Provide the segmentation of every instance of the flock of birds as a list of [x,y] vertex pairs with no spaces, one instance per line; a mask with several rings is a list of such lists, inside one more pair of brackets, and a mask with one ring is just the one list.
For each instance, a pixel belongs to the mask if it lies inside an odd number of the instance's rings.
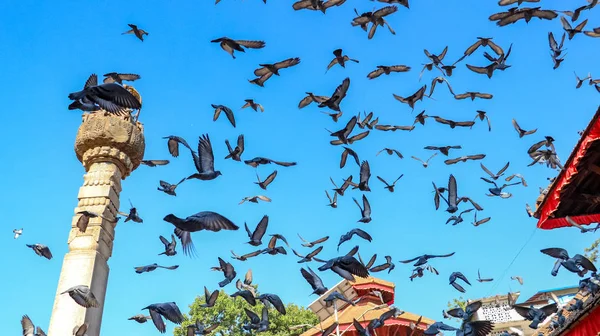
[[[360,198],[351,197],[357,206],[357,222],[368,223],[372,220],[371,208],[367,195],[370,191],[371,171],[368,160],[359,160],[359,154],[351,148],[352,144],[367,137],[372,130],[387,131],[411,131],[419,124],[423,126],[428,118],[450,127],[472,127],[478,122],[485,122],[491,132],[491,123],[486,111],[477,111],[474,120],[458,121],[427,114],[423,111],[416,116],[413,125],[381,125],[372,112],[351,116],[340,129],[331,132],[331,146],[342,146],[339,168],[346,167],[349,155],[358,168],[358,180],[351,175],[338,184],[331,178],[333,189],[324,191],[331,207],[337,208],[338,197],[343,197],[349,188],[363,192]],[[266,247],[262,247],[269,227],[269,216],[265,215],[253,228],[244,223],[249,245],[256,247],[255,251],[240,256],[231,250],[232,258],[242,262],[260,255],[287,254],[286,246],[299,258],[298,263],[318,262],[318,272],[331,271],[352,282],[357,277],[367,278],[371,273],[395,270],[395,265],[391,256],[384,256],[385,262],[376,265],[377,255],[364,263],[356,246],[346,254],[332,258],[319,258],[328,235],[311,241],[299,236],[303,247],[311,250],[307,254],[293,249],[282,234],[270,233]],[[480,92],[455,93],[447,78],[452,76],[458,64],[479,50],[490,48],[482,54],[491,64],[483,66],[465,64],[470,71],[492,77],[495,71],[504,71],[512,66],[506,63],[511,53],[512,45],[506,51],[490,38],[479,37],[456,62],[446,62],[447,46],[438,54],[423,50],[428,62],[421,71],[439,71],[428,89],[425,84],[408,96],[392,95],[395,99],[414,109],[418,102],[433,95],[435,88],[444,83],[456,100],[493,99],[493,94]],[[68,108],[93,113],[113,114],[137,122],[142,105],[134,88],[122,82],[140,80],[140,75],[113,73],[104,74],[103,83],[99,84],[97,75],[91,74],[82,90],[67,95],[73,101]],[[564,59],[563,46],[566,35],[570,40],[582,33],[590,37],[600,37],[600,27],[586,30],[587,18],[573,28],[567,17],[574,23],[584,13],[594,8],[598,0],[588,0],[588,4],[571,11],[562,11],[514,6],[507,11],[491,15],[489,19],[503,26],[523,20],[528,22],[534,18],[552,20],[559,16],[564,32],[558,44],[552,32],[547,35],[555,70]],[[165,250],[160,254],[170,257],[177,255],[178,239],[186,256],[196,255],[191,233],[204,230],[213,232],[238,230],[239,226],[223,215],[212,211],[204,211],[184,217],[168,214],[163,219],[175,228],[169,239],[159,236]],[[173,184],[160,180],[158,190],[172,196],[180,184],[193,179],[205,181],[219,178],[221,174],[215,161],[211,139],[207,133],[199,137],[197,148],[192,148],[184,138],[174,135],[165,137],[169,154],[178,159],[181,150],[189,152],[197,172]],[[242,297],[252,308],[258,300],[266,304],[260,314],[246,308],[247,320],[242,329],[252,332],[269,331],[269,307],[273,306],[279,314],[286,314],[285,307],[278,295],[271,293],[256,294],[250,269],[243,280],[237,279],[232,297]],[[464,214],[474,212],[473,226],[486,224],[492,217],[476,218],[483,208],[470,197],[458,193],[457,180],[451,175],[441,188],[432,182],[434,207],[438,211],[443,201],[450,216],[445,224],[456,225],[464,221]],[[424,335],[436,335],[444,331],[455,331],[458,336],[488,335],[493,329],[492,321],[473,321],[473,315],[482,305],[477,300],[466,307],[444,311],[444,316],[458,318],[463,323],[457,328],[440,321],[428,326]],[[557,259],[551,274],[555,277],[561,267],[582,277],[589,271],[593,275],[582,281],[581,289],[597,293],[600,285],[596,267],[582,255],[570,256],[565,249],[548,247],[540,252]],[[342,120],[342,104],[351,84],[350,78],[346,78],[327,96],[308,92],[297,106],[301,109],[314,103],[333,112],[324,112],[336,123]],[[386,18],[399,10],[396,4],[409,8],[408,0],[378,0],[389,5],[374,11],[357,15],[350,23],[364,30],[370,40],[379,26],[385,26],[395,35]],[[497,173],[480,163],[484,176],[480,178],[490,185],[488,197],[509,198],[513,195],[505,189],[518,185],[527,186],[525,178],[517,172],[506,176],[510,166],[508,161]],[[163,318],[180,325],[185,319],[174,301],[145,306],[150,315],[138,314],[129,319],[141,323],[152,320],[158,331],[165,334],[166,326]],[[242,159],[245,150],[244,135],[240,133],[234,147],[225,139],[228,154],[223,158],[241,162],[253,168],[271,164],[286,168],[295,166],[297,162],[285,162],[262,157]],[[550,137],[546,137],[529,148],[528,153],[532,161],[529,165],[544,164],[553,169],[563,169]],[[294,57],[279,62],[259,64],[250,83],[263,87],[267,81],[284,69],[300,64],[300,58]],[[439,275],[431,259],[453,257],[452,253],[437,255],[424,255],[399,262],[414,265],[410,281],[430,273]],[[235,52],[265,48],[265,41],[236,40],[226,37],[211,40],[235,59]],[[532,322],[530,327],[534,329],[558,309],[555,303],[541,308],[513,306],[517,312]],[[79,285],[63,291],[82,307],[93,309],[100,305],[88,286]],[[325,13],[327,9],[344,4],[345,0],[302,0],[293,4],[293,10],[317,10]],[[363,327],[356,319],[354,325],[360,336],[369,336],[388,319],[403,314],[400,310],[393,308]],[[329,291],[316,272],[308,266],[299,270],[317,296]],[[224,280],[217,284],[222,288],[236,280],[237,272],[232,264],[218,257],[218,265],[211,269],[223,273]],[[366,76],[372,80],[381,76],[410,71],[412,67],[405,65],[379,65]],[[435,152],[426,160],[413,156],[425,169],[438,154],[449,157],[451,151],[460,150],[460,145],[424,147]],[[371,242],[371,235],[360,227],[340,235],[338,247],[356,237]],[[464,284],[471,286],[470,280],[459,271],[449,274],[449,284],[462,293],[466,292]],[[344,54],[343,49],[335,49],[327,70],[337,65],[345,67],[348,62],[360,62]],[[207,326],[197,321],[187,328],[187,336],[210,334],[219,324]],[[236,127],[234,111],[227,106],[213,104],[215,122],[223,113],[232,126]],[[21,320],[24,336],[46,335],[40,327],[35,328],[27,315]],[[91,211],[80,211],[76,227],[82,232],[86,231],[90,218],[103,217]],[[447,166],[485,158],[486,154],[470,154],[444,160]],[[257,185],[264,191],[276,180],[279,171],[275,170],[263,179],[257,174]],[[136,273],[152,272],[159,268],[175,270],[179,265],[165,266],[154,264],[134,268]],[[42,244],[27,244],[38,255],[52,260],[51,250]],[[584,79],[576,76],[578,89],[586,82],[600,92],[600,79],[593,79],[589,73]],[[127,221],[144,222],[132,204],[129,212],[118,212]],[[205,286],[205,307],[213,307],[219,294],[219,290],[209,291]],[[130,23],[130,29],[122,34],[132,34],[142,41],[149,33]],[[376,176],[386,190],[393,193],[401,175],[392,181]],[[324,300],[330,305],[339,300],[355,304],[338,292],[333,292]],[[239,202],[271,202],[270,198],[262,194],[246,197]],[[525,130],[513,119],[513,126],[520,138],[534,134],[537,130]],[[252,99],[246,99],[244,107],[263,112],[263,106]],[[141,163],[151,167],[169,164],[169,160],[145,160]],[[385,148],[377,152],[402,158],[403,154],[394,148]],[[73,335],[82,336],[86,334],[88,324],[74,326]],[[502,6],[540,0],[500,0]],[[331,335],[338,325],[334,324],[322,332],[323,336]],[[491,282],[493,278],[482,278],[478,270],[477,282]],[[22,228],[13,230],[15,240],[24,233]],[[513,280],[523,284],[523,277],[513,276]],[[565,323],[559,314],[554,324]],[[585,229],[579,226],[582,232],[593,232],[597,229]],[[120,217],[104,218],[115,223]],[[527,205],[527,212],[531,216],[531,208]],[[463,203],[470,206],[464,210]]]

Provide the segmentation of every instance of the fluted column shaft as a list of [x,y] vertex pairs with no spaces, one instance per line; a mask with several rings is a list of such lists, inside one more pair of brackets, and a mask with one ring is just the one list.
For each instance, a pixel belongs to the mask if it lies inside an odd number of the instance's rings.
[[[48,336],[71,336],[74,328],[84,323],[88,324],[87,336],[99,336],[109,273],[108,260],[112,256],[113,241],[115,236],[116,218],[120,204],[121,180],[130,174],[139,165],[144,153],[143,129],[141,124],[135,124],[125,118],[97,113],[86,115],[78,133],[75,147],[77,156],[82,162],[87,172],[84,176],[83,186],[79,189],[78,202],[71,224],[71,229],[68,240],[69,251],[64,258],[48,332]],[[76,285],[87,285],[100,303],[97,308],[85,308],[79,305],[67,294],[59,294]],[[82,233],[76,225],[80,215],[76,213],[84,210],[101,215],[90,219],[86,231]]]

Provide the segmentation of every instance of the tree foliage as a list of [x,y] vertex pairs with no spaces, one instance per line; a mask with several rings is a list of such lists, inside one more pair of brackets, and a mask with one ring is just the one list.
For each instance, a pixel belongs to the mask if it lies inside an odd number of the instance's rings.
[[588,259],[594,263],[597,261],[598,257],[598,251],[600,243],[600,239],[598,239],[589,247],[584,249],[585,255]]
[[447,303],[448,309],[452,309],[458,307],[465,309],[467,305],[467,300],[460,296],[459,298],[455,298]]
[[[204,295],[198,296],[190,306],[190,310],[189,314],[184,314],[184,321],[180,327],[176,327],[174,331],[174,336],[186,336],[187,326],[198,320],[208,327],[217,322],[221,324],[213,333],[218,335],[229,336],[246,336],[250,334],[242,329],[242,324],[249,322],[244,309],[245,307],[261,316],[263,305],[258,299],[256,306],[250,306],[242,297],[232,298],[222,289],[214,306],[210,308],[203,308],[199,306],[205,303]],[[319,322],[317,317],[311,310],[292,304],[285,304],[287,315],[280,315],[272,306],[269,310],[269,319],[270,323],[269,330],[259,334],[262,336],[283,336],[298,335],[307,329],[305,328],[290,331],[288,327],[304,324],[316,325]]]

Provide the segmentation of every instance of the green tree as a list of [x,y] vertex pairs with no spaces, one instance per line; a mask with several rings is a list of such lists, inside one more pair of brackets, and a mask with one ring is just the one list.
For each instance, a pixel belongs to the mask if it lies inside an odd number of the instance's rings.
[[584,249],[585,254],[584,254],[588,259],[594,263],[597,261],[598,255],[598,251],[600,243],[600,239],[598,239],[589,247]]
[[[189,314],[184,314],[185,319],[181,326],[174,329],[174,336],[186,336],[187,326],[198,320],[208,327],[216,322],[221,324],[214,332],[220,335],[227,336],[246,336],[250,334],[240,327],[249,321],[243,308],[247,308],[257,313],[260,317],[263,306],[258,300],[256,306],[252,307],[242,297],[232,298],[221,289],[218,298],[214,306],[210,308],[203,308],[199,306],[205,302],[204,295],[198,296],[190,306],[190,310]],[[264,336],[282,336],[299,335],[307,328],[302,328],[290,331],[288,327],[304,324],[316,325],[319,321],[317,317],[311,310],[289,303],[285,305],[286,311],[286,315],[280,315],[272,306],[269,310],[269,330],[259,335]]]
[[467,304],[467,300],[461,296],[458,298],[454,298],[451,302],[450,300],[447,304],[448,309],[452,309],[458,307],[463,308],[461,309],[466,309]]

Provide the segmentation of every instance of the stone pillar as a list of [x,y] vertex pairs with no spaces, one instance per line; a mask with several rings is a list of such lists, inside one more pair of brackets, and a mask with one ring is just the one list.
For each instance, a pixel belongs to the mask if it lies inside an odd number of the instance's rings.
[[[69,251],[64,258],[48,332],[48,336],[72,336],[73,328],[86,322],[89,326],[87,336],[99,336],[109,271],[107,261],[111,257],[116,224],[115,219],[120,206],[119,195],[121,191],[121,180],[126,178],[140,163],[143,158],[145,146],[142,124],[130,122],[130,117],[110,115],[101,111],[84,115],[75,143],[75,150],[77,157],[86,169],[83,185],[79,190],[77,206],[71,224],[71,229],[68,239]],[[88,285],[99,302],[99,307],[86,309],[78,305],[66,294],[59,294],[75,285]],[[76,225],[79,216],[75,213],[84,210],[95,212],[103,217],[91,218],[86,233],[80,232]]]

